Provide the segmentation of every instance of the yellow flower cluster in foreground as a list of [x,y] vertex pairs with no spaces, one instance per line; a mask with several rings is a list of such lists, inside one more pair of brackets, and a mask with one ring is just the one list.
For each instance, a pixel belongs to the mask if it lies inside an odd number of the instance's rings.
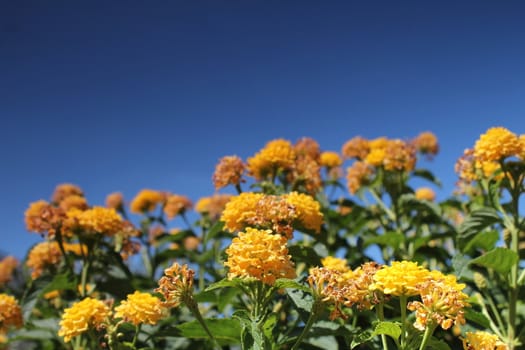
[[59,336],[64,337],[64,341],[69,342],[72,338],[81,334],[87,331],[91,328],[101,327],[102,325],[111,314],[110,308],[102,301],[88,297],[74,304],[69,308],[65,309],[60,322],[60,328],[58,332]]
[[122,301],[120,305],[115,308],[115,318],[121,318],[125,321],[135,325],[146,324],[154,325],[164,316],[165,311],[159,298],[147,293],[136,291],[132,294],[128,295],[126,300]]

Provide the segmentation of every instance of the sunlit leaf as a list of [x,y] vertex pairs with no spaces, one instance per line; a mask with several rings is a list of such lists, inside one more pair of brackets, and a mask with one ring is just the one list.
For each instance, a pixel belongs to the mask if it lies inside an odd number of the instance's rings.
[[516,265],[519,259],[518,254],[510,249],[506,248],[498,247],[471,261],[470,263],[486,267],[487,268],[492,269],[502,274],[506,274],[510,271],[512,267]]

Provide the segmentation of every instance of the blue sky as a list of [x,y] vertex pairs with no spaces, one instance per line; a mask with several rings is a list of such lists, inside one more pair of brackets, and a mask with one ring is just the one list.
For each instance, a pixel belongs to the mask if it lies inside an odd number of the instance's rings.
[[519,1],[255,1],[30,1],[4,1],[0,6],[0,161],[0,219],[2,223],[0,251],[21,257],[40,237],[25,231],[22,215],[30,202],[49,198],[56,184],[70,182],[82,187],[90,204],[102,204],[107,193],[121,190],[129,200],[142,188],[160,189],[186,195],[194,200],[213,193],[211,174],[218,159],[225,155],[251,156],[272,139],[282,137],[294,142],[304,135],[316,139],[324,150],[340,150],[343,143],[354,136],[411,138],[428,129],[440,138],[441,152],[429,166],[442,181],[441,198],[451,194],[455,180],[454,162],[488,127],[502,125],[519,134],[525,133],[523,122],[525,113],[525,5]]

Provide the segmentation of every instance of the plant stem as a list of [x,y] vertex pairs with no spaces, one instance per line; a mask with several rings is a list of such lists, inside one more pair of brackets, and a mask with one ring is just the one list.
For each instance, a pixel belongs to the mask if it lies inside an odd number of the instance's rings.
[[193,297],[188,298],[190,299],[185,300],[185,303],[191,312],[200,324],[214,345],[217,349],[221,349],[221,347],[218,343],[216,339],[211,332],[206,324],[204,319],[201,314],[199,310],[198,305],[193,298]]
[[[381,322],[384,321],[384,308],[382,303],[380,303],[376,305],[376,310],[378,318]],[[381,338],[383,350],[388,350],[388,348],[386,336],[385,334],[380,334]]]
[[406,334],[406,312],[407,296],[403,295],[402,295],[398,298],[400,298],[400,302],[401,320],[402,325],[401,342],[401,348],[405,350]]
[[420,345],[419,350],[424,350],[434,331],[436,327],[436,325],[432,323],[428,325],[427,326],[427,327],[424,334],[423,339]]
[[318,300],[315,300],[309,317],[305,326],[303,330],[290,350],[294,350],[298,349],[299,346],[304,338],[310,330],[317,318],[319,314],[323,307],[323,304],[321,300],[317,299]]

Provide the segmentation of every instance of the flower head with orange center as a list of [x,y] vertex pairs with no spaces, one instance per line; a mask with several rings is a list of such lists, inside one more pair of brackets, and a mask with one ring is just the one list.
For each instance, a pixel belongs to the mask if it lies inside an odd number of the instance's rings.
[[368,154],[370,150],[369,141],[363,137],[357,136],[347,141],[342,147],[341,153],[345,159],[355,158],[359,160],[364,160]]
[[507,345],[500,340],[497,335],[492,334],[482,331],[477,331],[475,332],[466,332],[466,336],[463,340],[462,338],[464,350],[506,350],[508,349]]
[[320,147],[317,141],[311,138],[307,137],[303,137],[296,142],[293,147],[298,158],[305,157],[312,158],[310,159],[316,160],[320,157]]
[[155,325],[165,314],[165,310],[160,299],[148,293],[136,291],[132,294],[129,294],[126,300],[122,301],[119,306],[115,307],[115,311],[114,318],[122,318],[125,322],[129,322],[136,326],[142,324]]
[[47,234],[50,238],[54,237],[57,229],[60,225],[65,215],[63,210],[55,207],[49,203],[43,200],[39,200],[30,204],[29,207],[25,212],[25,219],[26,229],[31,232],[36,232],[42,234]]
[[414,146],[408,143],[401,140],[396,139],[394,140],[389,140],[389,141],[385,149],[385,155],[383,161],[383,166],[385,170],[392,171],[409,171],[413,170],[416,162],[416,152]]
[[296,154],[292,145],[288,140],[280,139],[275,139],[267,143],[264,148],[252,157],[248,158],[248,168],[249,174],[257,180],[262,180],[266,178],[270,175],[272,176],[276,175],[278,171],[287,170],[292,168],[296,159]]
[[316,159],[307,156],[297,158],[292,169],[287,175],[287,181],[291,184],[293,188],[299,189],[308,193],[314,194],[321,188],[322,184],[321,169]]
[[226,156],[221,158],[215,168],[215,170],[212,176],[212,180],[214,184],[216,190],[231,185],[237,186],[244,182],[243,175],[246,169],[246,165],[240,157],[232,155],[233,156]]
[[423,187],[416,189],[415,194],[416,199],[421,200],[434,201],[436,196],[434,191],[431,188],[427,187]]
[[27,258],[26,265],[32,270],[31,277],[35,279],[41,276],[46,268],[56,266],[61,261],[62,257],[62,253],[60,249],[59,244],[55,241],[47,241],[36,244],[30,251]]
[[286,237],[279,235],[272,234],[272,230],[259,230],[247,227],[245,232],[240,232],[238,237],[233,238],[231,245],[226,250],[227,260],[224,264],[229,268],[228,276],[230,279],[238,277],[258,280],[268,285],[273,285],[278,278],[294,278],[296,274],[293,262],[286,246],[287,241]]
[[112,236],[124,229],[124,223],[120,215],[115,210],[115,209],[96,206],[92,208],[84,211],[73,211],[73,217],[78,228],[88,233],[98,233]]
[[470,306],[465,300],[469,297],[461,291],[465,288],[465,284],[458,284],[454,275],[444,275],[438,271],[431,271],[426,281],[420,283],[416,287],[419,291],[421,301],[410,301],[407,308],[412,311],[416,311],[416,320],[414,324],[415,329],[424,330],[428,327],[434,327],[438,325],[444,329],[448,329],[453,325],[461,325],[465,323],[464,312],[464,308]]
[[321,207],[319,202],[315,200],[312,196],[306,194],[300,193],[294,191],[284,195],[286,202],[292,205],[295,209],[297,213],[297,217],[301,225],[306,229],[312,230],[319,234],[324,219],[321,211]]
[[217,220],[221,215],[226,205],[230,200],[234,196],[230,194],[215,194],[209,197],[204,197],[198,200],[195,206],[195,210],[203,215],[207,215],[209,217],[213,220]]
[[165,269],[164,274],[159,281],[159,287],[154,290],[163,295],[164,299],[163,305],[167,307],[175,307],[183,303],[187,304],[193,299],[193,285],[195,272],[185,264],[181,265],[177,263],[173,263],[171,267]]
[[431,132],[426,131],[421,133],[415,138],[410,142],[415,146],[416,150],[422,154],[426,154],[431,156],[436,155],[439,151],[439,146],[437,137]]
[[347,168],[347,174],[346,178],[347,180],[347,186],[351,194],[355,194],[361,187],[369,183],[374,172],[373,168],[368,164],[362,161],[357,161]]
[[90,329],[98,329],[106,320],[110,316],[111,312],[110,308],[102,301],[88,297],[80,301],[75,303],[69,308],[65,309],[60,322],[60,328],[58,332],[59,336],[63,337],[65,342],[69,342],[72,338],[82,334]]
[[419,265],[415,262],[407,261],[393,261],[390,266],[385,265],[374,274],[374,282],[371,288],[382,292],[385,294],[397,296],[409,296],[418,295],[419,291],[417,287],[419,283],[426,281],[430,273],[431,272]]
[[482,134],[475,144],[474,149],[474,156],[478,161],[483,162],[489,161],[496,162],[508,157],[518,156],[521,152],[521,144],[518,136],[509,130],[503,127],[495,127],[487,130],[486,134]]
[[18,260],[13,256],[7,256],[1,260],[0,261],[0,287],[1,287],[7,283],[12,279],[13,273],[19,264]]
[[105,206],[108,208],[112,208],[116,210],[117,211],[122,210],[124,206],[124,198],[122,193],[120,192],[114,192],[109,194],[108,194],[105,200]]
[[71,195],[66,197],[60,202],[59,207],[66,212],[71,209],[74,208],[82,210],[86,210],[89,207],[86,198],[82,196],[76,195]]
[[193,203],[188,197],[181,195],[171,194],[167,196],[165,205],[163,209],[164,212],[168,218],[168,219],[172,219],[178,215],[184,213],[188,210],[191,210],[193,207]]
[[284,196],[270,195],[265,195],[256,203],[255,210],[255,215],[251,217],[246,218],[245,226],[253,227],[261,229],[271,229],[275,232],[283,235],[290,239],[293,235],[293,222],[298,216],[295,206],[288,202]]
[[158,205],[162,205],[165,201],[166,197],[163,192],[149,189],[143,189],[137,194],[130,204],[130,209],[132,213],[141,214],[153,211]]
[[222,213],[220,220],[224,222],[224,227],[231,232],[243,230],[247,220],[256,216],[257,203],[265,196],[261,193],[244,192],[236,196],[232,197],[226,205],[224,210]]
[[61,184],[56,187],[54,192],[52,195],[52,202],[56,204],[58,204],[64,200],[66,198],[70,196],[75,195],[83,197],[84,195],[83,191],[82,190],[79,186],[73,184],[65,183]]
[[330,168],[338,167],[342,165],[344,163],[343,162],[340,156],[337,152],[330,151],[326,151],[321,154],[320,160],[320,164],[325,167]]
[[12,296],[4,293],[0,293],[0,333],[7,333],[10,328],[18,328],[22,327],[23,323],[22,312],[20,307],[16,299]]

